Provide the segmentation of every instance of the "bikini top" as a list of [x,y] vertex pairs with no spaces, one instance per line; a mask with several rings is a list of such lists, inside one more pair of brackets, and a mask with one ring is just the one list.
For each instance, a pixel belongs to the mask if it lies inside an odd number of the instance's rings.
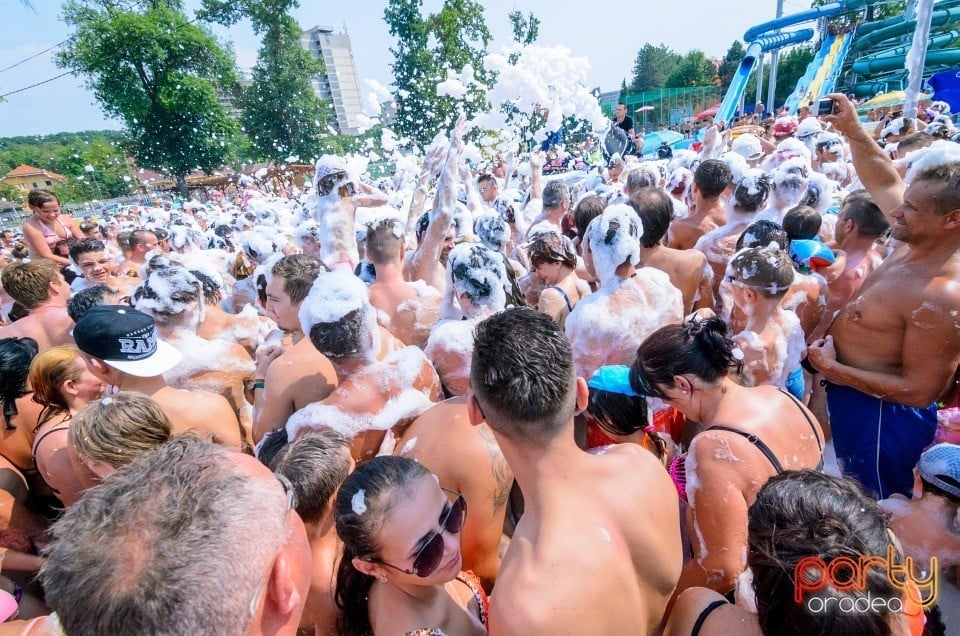
[[728,604],[728,601],[724,600],[715,600],[702,610],[702,612],[698,615],[691,632],[691,636],[698,636],[705,622],[711,613],[721,606]]
[[[485,628],[488,627],[489,599],[481,586],[479,578],[471,571],[462,571],[457,575],[456,579],[468,586],[472,592],[477,602],[479,618]],[[403,636],[448,636],[439,628],[421,628],[423,629],[414,630],[407,632]]]
[[56,221],[67,235],[62,237],[57,234],[55,230],[48,228],[46,224],[38,220],[44,240],[52,247],[62,240],[70,238],[71,233],[68,227],[58,218]]
[[546,287],[546,289],[553,289],[559,292],[562,296],[566,304],[568,311],[572,311],[573,307],[568,296],[564,290],[558,286],[554,285]]
[[[783,473],[784,468],[772,450],[756,435],[735,428],[719,425],[709,426],[705,431],[724,431],[736,434],[744,438],[758,449],[772,465],[777,474]],[[685,465],[686,453],[675,458],[669,468],[669,473],[678,491],[679,496],[687,502]],[[824,464],[822,444],[814,423],[797,398],[786,391],[779,390],[794,403],[804,416],[814,434],[820,453],[820,458],[816,470],[822,472]]]

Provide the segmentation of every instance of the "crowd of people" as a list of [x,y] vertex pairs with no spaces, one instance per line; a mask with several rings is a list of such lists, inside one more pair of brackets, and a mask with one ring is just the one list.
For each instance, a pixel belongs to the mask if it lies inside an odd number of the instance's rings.
[[354,173],[344,157],[321,157],[312,183],[280,193],[250,184],[199,200],[171,201],[81,222],[62,212],[55,192],[31,190],[23,229],[1,232],[0,398],[6,423],[0,438],[0,634],[595,634],[943,634],[948,619],[937,604],[960,585],[960,431],[945,414],[960,398],[960,150],[944,120],[904,122],[877,138],[859,122],[853,102],[837,93],[833,115],[781,116],[767,133],[710,127],[701,146],[654,161],[614,156],[606,166],[551,173],[544,152],[478,166],[464,159],[465,121],[385,179]]

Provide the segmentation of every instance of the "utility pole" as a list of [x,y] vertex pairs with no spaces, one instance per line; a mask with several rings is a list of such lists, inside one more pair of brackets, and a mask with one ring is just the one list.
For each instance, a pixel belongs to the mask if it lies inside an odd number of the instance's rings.
[[[768,112],[775,112],[775,97],[777,77],[777,73],[779,50],[774,50],[771,56],[771,64],[768,90],[767,109]],[[783,16],[783,0],[777,0],[776,16],[777,20]]]

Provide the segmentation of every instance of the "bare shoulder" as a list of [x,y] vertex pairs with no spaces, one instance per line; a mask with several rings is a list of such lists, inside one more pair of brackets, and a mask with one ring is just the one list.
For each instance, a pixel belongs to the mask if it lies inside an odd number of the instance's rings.
[[687,589],[676,600],[664,630],[664,636],[690,636],[699,617],[713,604],[718,604],[714,610],[709,613],[709,618],[702,623],[700,632],[703,636],[732,633],[745,636],[753,636],[761,634],[755,615],[750,614],[738,606],[731,604],[721,595],[711,589],[695,587]]

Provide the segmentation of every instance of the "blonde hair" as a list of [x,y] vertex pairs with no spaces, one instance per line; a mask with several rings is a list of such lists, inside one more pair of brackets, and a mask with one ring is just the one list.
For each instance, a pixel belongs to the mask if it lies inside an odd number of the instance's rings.
[[78,382],[82,373],[80,365],[84,364],[79,350],[74,345],[61,345],[40,352],[31,362],[27,381],[32,392],[32,400],[45,407],[39,419],[38,426],[57,414],[69,414],[70,409],[62,390],[63,384],[68,381]]
[[82,455],[94,461],[105,463],[115,468],[126,466],[142,454],[167,441],[172,435],[172,427],[166,415],[156,402],[145,395],[130,391],[121,391],[111,396],[90,402],[78,412],[72,421],[68,433],[69,443]]

